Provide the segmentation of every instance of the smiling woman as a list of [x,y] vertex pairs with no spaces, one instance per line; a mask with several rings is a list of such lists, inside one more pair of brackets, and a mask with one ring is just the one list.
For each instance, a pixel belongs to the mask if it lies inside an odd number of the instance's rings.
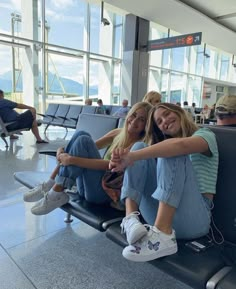
[[[129,244],[123,251],[123,256],[132,261],[148,261],[176,253],[178,249],[176,238],[195,238],[200,237],[208,233],[210,226],[213,197],[216,191],[216,186],[218,166],[218,150],[215,135],[206,128],[198,128],[188,116],[184,110],[174,104],[162,103],[153,108],[147,127],[148,132],[147,137],[151,138],[153,133],[160,130],[167,140],[146,147],[146,143],[136,143],[129,152],[125,150],[114,150],[110,164],[114,171],[118,171],[127,167],[125,171],[121,197],[126,206],[126,216],[123,220],[122,225]],[[143,225],[138,218],[138,208],[144,218],[150,225]]]

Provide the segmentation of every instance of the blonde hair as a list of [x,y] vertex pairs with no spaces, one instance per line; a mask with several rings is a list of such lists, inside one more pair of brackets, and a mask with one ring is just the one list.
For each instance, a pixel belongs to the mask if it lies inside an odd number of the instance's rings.
[[[128,131],[128,121],[129,117],[133,115],[136,111],[140,109],[144,109],[146,113],[146,118],[148,121],[149,115],[149,113],[153,106],[150,104],[146,102],[138,102],[130,109],[126,117],[124,125],[119,134],[114,138],[113,142],[108,151],[108,155],[113,150],[117,148],[126,148],[133,144],[130,141]],[[143,140],[145,135],[145,128],[140,134],[140,139],[138,140]]]
[[150,91],[144,95],[146,96],[143,97],[143,101],[146,102],[153,104],[153,102],[156,103],[156,104],[161,102],[161,96],[162,98],[161,94],[156,91],[152,90],[154,91]]
[[145,141],[149,144],[153,144],[163,140],[164,138],[165,137],[156,124],[154,117],[154,113],[160,108],[163,108],[173,112],[179,117],[180,121],[180,127],[181,127],[178,138],[179,137],[187,137],[192,136],[195,131],[198,130],[198,127],[186,111],[177,105],[170,103],[160,103],[152,109],[149,115],[149,118],[146,127],[146,134]]

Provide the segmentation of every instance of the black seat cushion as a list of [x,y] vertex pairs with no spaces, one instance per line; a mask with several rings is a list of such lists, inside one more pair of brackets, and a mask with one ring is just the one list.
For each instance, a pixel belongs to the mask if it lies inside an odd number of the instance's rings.
[[105,231],[109,225],[117,221],[117,220],[121,220],[124,216],[124,212],[113,208],[108,205],[99,205],[88,202],[82,198],[76,201],[71,201],[67,204],[61,207],[63,210],[79,219],[83,221],[94,228],[100,231]]

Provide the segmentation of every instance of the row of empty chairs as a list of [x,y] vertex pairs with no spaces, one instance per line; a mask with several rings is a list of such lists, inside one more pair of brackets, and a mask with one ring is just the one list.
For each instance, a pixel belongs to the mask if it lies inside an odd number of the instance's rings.
[[[60,126],[66,128],[66,129],[71,128],[75,129],[77,125],[78,120],[81,113],[97,114],[101,114],[98,106],[81,105],[71,104],[63,104],[49,103],[48,107],[45,113],[46,114],[42,114],[38,113],[38,115],[42,116],[41,123],[46,125],[44,133],[46,131],[50,125],[56,126]],[[112,115],[122,106],[112,105],[108,105],[110,106],[106,106],[106,114],[111,115]]]

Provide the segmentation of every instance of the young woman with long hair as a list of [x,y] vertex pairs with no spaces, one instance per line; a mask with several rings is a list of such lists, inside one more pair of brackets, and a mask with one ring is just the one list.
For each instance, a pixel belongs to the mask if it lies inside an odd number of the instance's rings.
[[[152,145],[147,148],[145,143],[135,143],[131,151],[117,148],[113,151],[110,166],[115,171],[126,169],[120,198],[125,202],[126,210],[126,215],[121,225],[126,235],[129,245],[123,251],[123,257],[133,261],[148,261],[168,255],[176,253],[177,249],[176,237],[188,239],[200,237],[208,233],[210,226],[213,197],[216,192],[216,188],[218,165],[218,149],[214,133],[206,128],[198,128],[193,121],[183,109],[176,105],[168,103],[161,103],[152,109],[148,123],[147,138],[152,139],[153,132],[161,133],[166,140],[155,144],[156,140],[148,141]],[[139,220],[139,210],[147,223],[153,225],[143,225]]]

